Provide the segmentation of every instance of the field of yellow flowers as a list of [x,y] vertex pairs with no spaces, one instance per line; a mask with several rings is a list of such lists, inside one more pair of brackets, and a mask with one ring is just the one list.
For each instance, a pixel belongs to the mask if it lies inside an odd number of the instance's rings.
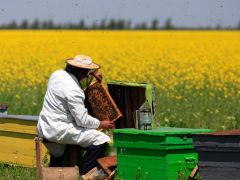
[[9,112],[13,114],[32,114],[37,115],[40,111],[49,76],[52,72],[65,66],[65,60],[78,54],[85,54],[91,56],[96,62],[102,66],[101,71],[104,76],[104,81],[113,80],[152,83],[156,88],[157,110],[157,119],[160,125],[165,126],[190,127],[201,127],[217,129],[221,129],[240,128],[240,31],[59,31],[0,31],[0,103],[10,103]]

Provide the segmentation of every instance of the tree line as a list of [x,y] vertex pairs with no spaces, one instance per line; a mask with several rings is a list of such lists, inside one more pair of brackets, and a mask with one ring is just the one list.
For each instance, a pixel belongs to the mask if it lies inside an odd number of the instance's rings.
[[151,22],[152,23],[141,22],[143,23],[137,23],[133,24],[130,20],[118,19],[109,19],[111,20],[104,19],[100,21],[96,21],[89,25],[85,23],[84,19],[80,19],[78,23],[55,23],[51,20],[45,20],[41,21],[37,19],[33,21],[29,22],[28,20],[23,20],[22,22],[18,23],[14,20],[8,23],[0,25],[0,29],[75,29],[84,30],[88,29],[105,30],[162,30],[196,30],[194,29],[199,30],[199,29],[206,30],[235,30],[240,29],[240,20],[236,27],[222,27],[220,24],[214,27],[210,26],[200,27],[185,27],[175,26],[172,22],[171,18],[166,19],[162,24],[160,24],[158,19],[154,18]]

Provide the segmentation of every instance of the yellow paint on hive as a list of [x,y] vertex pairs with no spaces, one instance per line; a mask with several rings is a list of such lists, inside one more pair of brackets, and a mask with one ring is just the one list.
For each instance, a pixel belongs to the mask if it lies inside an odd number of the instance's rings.
[[32,121],[25,120],[11,119],[0,119],[0,131],[6,131],[19,133],[23,133],[28,134],[37,135],[36,128],[36,122]]
[[[31,167],[35,167],[36,165],[35,144],[34,139],[37,135],[36,130],[36,122],[23,120],[11,119],[0,119],[0,162],[14,164],[18,164],[24,166]],[[47,151],[46,149],[43,145],[43,153],[44,155]]]

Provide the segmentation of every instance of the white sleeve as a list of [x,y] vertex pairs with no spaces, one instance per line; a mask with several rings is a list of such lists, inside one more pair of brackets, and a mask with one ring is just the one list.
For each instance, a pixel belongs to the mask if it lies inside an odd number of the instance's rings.
[[99,127],[100,123],[101,122],[97,119],[89,115],[87,110],[84,104],[84,94],[80,91],[76,91],[76,90],[68,93],[67,100],[67,104],[70,111],[75,120],[77,125],[83,127],[89,128],[93,128],[95,129]]

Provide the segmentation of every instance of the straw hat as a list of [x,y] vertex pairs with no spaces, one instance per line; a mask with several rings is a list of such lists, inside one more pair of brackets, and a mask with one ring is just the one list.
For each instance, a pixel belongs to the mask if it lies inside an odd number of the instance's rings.
[[99,69],[100,67],[100,66],[92,62],[92,61],[91,57],[83,55],[76,55],[74,58],[70,59],[67,60],[66,63],[72,66],[85,69]]

